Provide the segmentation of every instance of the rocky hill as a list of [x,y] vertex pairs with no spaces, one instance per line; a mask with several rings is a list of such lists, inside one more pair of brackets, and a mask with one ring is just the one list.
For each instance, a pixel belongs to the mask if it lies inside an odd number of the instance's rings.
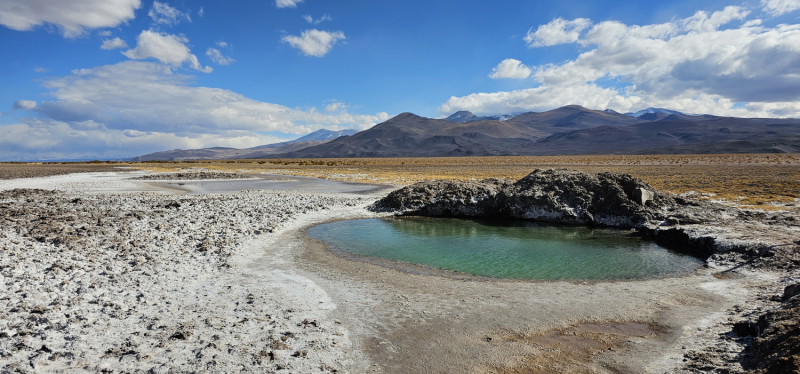
[[341,136],[346,136],[356,134],[355,130],[346,130],[334,131],[322,129],[294,140],[283,142],[270,144],[244,149],[218,147],[198,149],[183,150],[179,149],[152,153],[134,158],[131,161],[173,161],[196,160],[237,159],[258,158],[262,158],[272,154],[280,154],[294,151],[315,145],[321,144]]
[[623,114],[610,110],[592,110],[574,104],[544,112],[517,113],[483,118],[464,110],[443,119],[426,118],[410,113],[403,113],[362,132],[316,133],[293,141],[262,146],[249,149],[212,148],[197,150],[178,150],[156,153],[138,157],[137,161],[158,160],[277,158],[397,157],[488,156],[534,155],[638,154],[764,153],[798,152],[800,148],[800,119],[736,118],[707,115],[690,115],[666,109],[652,108],[634,113]]
[[432,119],[404,113],[374,127],[351,136],[339,138],[327,143],[267,157],[286,158],[360,157],[490,156],[501,155],[552,155],[619,154],[710,153],[736,153],[795,152],[800,149],[800,119],[756,119],[730,118],[707,115],[688,115],[677,112],[661,112],[643,113],[636,117],[608,110],[598,111],[572,105],[540,113],[532,112],[503,117],[479,117],[469,112],[458,112],[444,119]]

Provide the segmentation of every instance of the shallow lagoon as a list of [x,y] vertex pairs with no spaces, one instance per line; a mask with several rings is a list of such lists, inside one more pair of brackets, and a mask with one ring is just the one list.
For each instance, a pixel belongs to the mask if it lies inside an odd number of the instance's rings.
[[629,231],[571,226],[556,226],[524,221],[475,220],[417,217],[402,217],[340,221],[314,226],[308,230],[308,236],[322,241],[340,251],[360,256],[375,257],[451,270],[473,275],[500,278],[551,280],[560,279],[594,280],[639,279],[686,275],[703,264],[699,259],[668,250],[633,234]]

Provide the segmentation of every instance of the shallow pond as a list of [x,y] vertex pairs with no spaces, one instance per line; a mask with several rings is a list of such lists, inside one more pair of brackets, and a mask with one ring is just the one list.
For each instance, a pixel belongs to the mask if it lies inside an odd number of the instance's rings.
[[451,270],[474,275],[499,278],[534,279],[580,279],[587,280],[640,279],[684,275],[703,264],[699,259],[674,252],[634,235],[629,231],[569,226],[556,226],[523,221],[474,220],[417,217],[404,217],[340,221],[311,227],[307,233],[309,237],[320,240],[339,251],[360,256],[375,257]]

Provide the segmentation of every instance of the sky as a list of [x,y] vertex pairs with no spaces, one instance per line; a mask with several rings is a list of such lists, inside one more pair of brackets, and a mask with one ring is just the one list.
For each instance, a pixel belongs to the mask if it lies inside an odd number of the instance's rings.
[[689,113],[745,117],[800,117],[800,0],[702,1],[580,1],[248,0],[0,0],[0,161],[87,159],[117,159],[165,150],[221,146],[243,148],[289,140],[320,129],[366,129],[405,111],[437,119],[463,109],[484,116],[548,110],[571,104],[626,113],[656,106]]

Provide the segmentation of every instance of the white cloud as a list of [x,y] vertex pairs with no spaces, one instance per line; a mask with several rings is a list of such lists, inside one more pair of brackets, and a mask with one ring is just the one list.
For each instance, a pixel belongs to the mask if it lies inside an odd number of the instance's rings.
[[171,35],[150,30],[144,30],[137,38],[137,46],[122,53],[130,59],[141,59],[154,58],[162,62],[175,66],[181,66],[184,62],[188,62],[189,66],[193,69],[204,72],[209,73],[214,70],[210,66],[203,67],[199,62],[197,58],[184,43],[188,43],[188,39],[182,36]]
[[37,73],[44,73],[48,71],[48,69],[47,68],[39,67],[35,67],[34,70]]
[[591,20],[584,18],[580,18],[570,21],[565,20],[562,18],[557,18],[547,24],[539,26],[535,32],[530,29],[524,38],[530,48],[550,46],[563,43],[572,43],[578,40],[581,32],[592,24]]
[[103,30],[105,31],[101,31],[97,32],[98,35],[104,37],[108,37],[112,35],[112,32],[107,30]]
[[17,110],[21,110],[28,111],[33,109],[37,107],[37,103],[36,101],[28,100],[18,100],[13,104],[12,109]]
[[104,40],[101,46],[101,49],[107,50],[124,48],[128,48],[128,47],[127,43],[118,37],[113,38],[115,39],[108,39]]
[[0,160],[24,161],[30,160],[87,159],[105,159],[126,158],[169,149],[190,149],[217,146],[243,148],[284,141],[286,139],[249,132],[231,131],[220,134],[183,135],[154,131],[121,130],[108,128],[92,121],[87,121],[80,124],[69,124],[65,122],[48,119],[38,119],[24,118],[19,124],[0,126]]
[[[698,12],[690,17],[662,24],[639,26],[607,21],[594,25],[580,38],[573,41],[589,48],[574,59],[532,67],[538,87],[510,92],[482,93],[450,98],[440,109],[445,113],[460,110],[469,110],[483,115],[528,110],[545,110],[564,105],[578,104],[597,109],[613,109],[621,112],[638,110],[650,106],[658,106],[694,113],[743,116],[800,116],[800,25],[779,25],[771,28],[763,27],[757,20],[734,24],[745,19],[748,12],[739,7],[728,7],[715,13]],[[603,88],[599,82],[611,83],[614,88]]]
[[332,20],[331,16],[328,14],[324,14],[323,16],[318,19],[315,20],[311,15],[303,15],[302,18],[306,21],[311,24],[317,25],[325,21],[329,21]]
[[206,55],[207,56],[218,65],[228,65],[236,61],[232,58],[223,56],[221,52],[214,48],[208,48]]
[[293,47],[298,49],[308,56],[322,57],[329,52],[339,39],[345,39],[344,33],[340,31],[334,32],[330,32],[313,29],[302,31],[301,36],[288,35],[281,38],[282,42],[288,43]]
[[189,14],[176,9],[165,3],[161,3],[155,0],[152,7],[147,14],[152,18],[155,23],[170,26],[178,24],[184,19],[191,23],[191,19]]
[[344,103],[336,101],[331,102],[333,103],[328,104],[324,109],[328,112],[334,112],[347,107]]
[[199,8],[198,15],[201,17],[205,16],[204,15],[204,9],[202,6]]
[[761,0],[761,5],[763,11],[772,15],[773,16],[778,16],[800,9],[800,0]]
[[217,42],[216,45],[222,48],[226,48],[228,45],[228,43],[223,41],[219,41],[221,42]]
[[87,29],[114,27],[135,17],[134,11],[140,7],[142,0],[2,0],[0,4],[0,24],[12,29],[20,31],[28,31],[37,26],[47,23],[57,26],[66,38],[75,38],[85,33]]
[[298,5],[297,4],[302,2],[304,0],[275,0],[275,4],[277,8],[294,8]]
[[512,79],[527,79],[532,73],[532,69],[521,63],[521,61],[514,59],[505,59],[492,69],[492,73],[488,76],[493,79],[509,78]]
[[332,113],[320,112],[313,108],[304,110],[254,100],[229,90],[191,85],[195,77],[176,73],[171,66],[153,62],[127,61],[119,64],[76,70],[69,76],[45,80],[46,95],[54,99],[37,104],[19,101],[19,106],[38,112],[40,118],[23,120],[22,124],[0,127],[0,158],[14,157],[14,150],[29,158],[33,155],[39,158],[63,158],[113,156],[134,156],[155,151],[178,148],[199,148],[211,146],[249,147],[281,140],[261,135],[264,131],[301,135],[323,128],[338,130],[346,128],[368,128],[389,118],[384,112],[373,115],[350,114],[345,109]]

